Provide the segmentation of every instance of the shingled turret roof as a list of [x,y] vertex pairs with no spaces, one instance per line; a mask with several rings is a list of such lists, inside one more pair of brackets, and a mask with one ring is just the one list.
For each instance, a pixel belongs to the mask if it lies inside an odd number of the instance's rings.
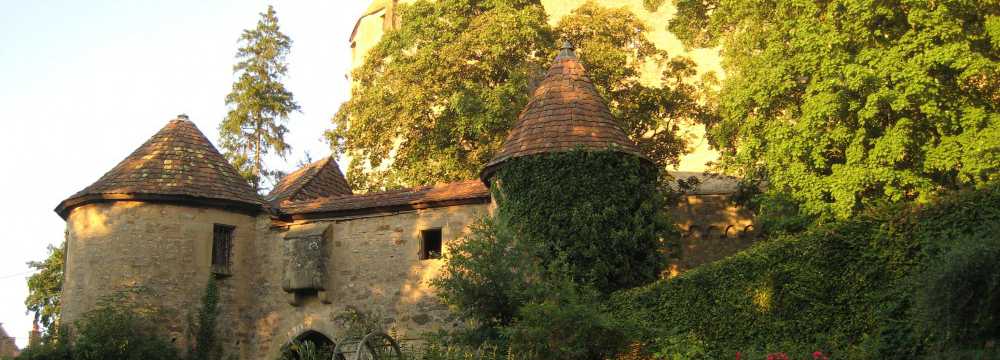
[[330,156],[318,161],[308,164],[284,177],[274,188],[266,198],[273,205],[278,206],[284,202],[308,200],[323,197],[328,197],[340,195],[351,195],[352,191],[335,160]]
[[223,157],[211,143],[185,115],[173,120],[121,162],[94,183],[60,203],[55,210],[64,219],[74,207],[95,202],[125,200],[156,201],[166,201],[252,211],[260,211],[263,201],[251,187]]
[[481,178],[485,183],[500,164],[512,158],[541,153],[567,151],[579,147],[590,150],[605,150],[611,148],[647,159],[627,136],[612,115],[607,105],[597,92],[570,44],[566,42],[526,106],[519,115],[517,121],[505,140],[501,149],[482,171]]

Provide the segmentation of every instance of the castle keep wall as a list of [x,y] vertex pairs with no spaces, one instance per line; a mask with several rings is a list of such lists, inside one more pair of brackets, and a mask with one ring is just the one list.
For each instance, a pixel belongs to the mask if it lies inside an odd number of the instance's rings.
[[679,255],[670,262],[667,269],[670,277],[700,265],[724,258],[748,247],[756,240],[756,233],[753,228],[753,215],[748,209],[737,206],[730,200],[729,195],[715,194],[700,194],[696,195],[684,195],[681,199],[670,211],[671,218],[681,232]]
[[238,315],[247,305],[247,284],[254,261],[252,257],[254,241],[257,237],[257,217],[213,209],[131,201],[119,201],[84,205],[73,209],[67,218],[67,241],[65,277],[62,301],[62,323],[71,324],[96,305],[100,299],[123,289],[141,287],[141,291],[135,298],[137,304],[162,308],[164,334],[182,349],[186,346],[188,326],[186,319],[198,308],[211,270],[211,256],[214,224],[234,225],[232,257],[232,276],[220,281],[220,291],[225,305],[219,324],[231,324],[219,327],[224,339],[240,339],[239,326],[234,326]]
[[[441,229],[442,248],[446,251],[449,244],[462,237],[470,225],[488,212],[488,204],[473,204],[425,209],[389,214],[296,223],[261,236],[257,241],[258,260],[251,292],[255,306],[255,320],[250,328],[255,338],[253,355],[245,358],[274,358],[281,346],[308,331],[316,331],[336,342],[347,336],[348,324],[343,317],[351,308],[378,317],[384,328],[404,339],[417,338],[421,333],[452,324],[455,320],[436,298],[427,282],[438,274],[443,261],[436,259],[420,260],[421,230]],[[294,295],[283,290],[284,274],[291,260],[283,255],[286,251],[285,243],[298,233],[325,233],[322,248],[326,256],[325,293]]]

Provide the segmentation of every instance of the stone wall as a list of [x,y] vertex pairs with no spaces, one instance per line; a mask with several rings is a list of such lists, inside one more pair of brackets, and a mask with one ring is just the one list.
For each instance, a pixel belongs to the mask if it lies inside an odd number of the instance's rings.
[[753,228],[753,213],[732,203],[729,196],[724,194],[693,194],[683,196],[681,200],[671,211],[672,218],[682,233],[681,246],[679,258],[673,259],[668,269],[671,276],[705,263],[721,259],[737,252],[751,245],[756,239],[756,233]]
[[[321,333],[335,342],[344,339],[349,325],[342,317],[352,309],[378,317],[384,328],[402,339],[414,339],[424,332],[453,325],[455,320],[444,305],[438,302],[427,282],[439,272],[442,260],[419,260],[422,229],[441,229],[443,248],[446,252],[448,245],[463,236],[471,224],[488,212],[488,204],[475,204],[427,209],[380,215],[295,223],[275,229],[257,240],[257,274],[250,293],[255,306],[253,323],[249,326],[254,340],[252,352],[242,354],[241,358],[274,358],[282,345],[309,331]],[[325,293],[304,293],[297,296],[282,289],[289,260],[284,257],[286,236],[298,238],[299,234],[313,234],[324,233],[325,269]]]
[[0,323],[0,359],[11,358],[16,357],[19,353],[19,349],[16,344],[15,338],[8,335]]
[[164,321],[163,334],[182,349],[187,346],[189,329],[186,319],[196,311],[210,275],[213,228],[215,223],[233,226],[232,275],[220,281],[220,291],[225,305],[219,321],[223,339],[234,339],[225,345],[228,349],[237,345],[238,339],[249,337],[242,326],[232,326],[245,322],[238,315],[247,313],[249,276],[254,270],[255,242],[259,220],[269,222],[266,216],[256,217],[213,209],[129,201],[119,201],[84,205],[72,210],[67,219],[67,241],[65,277],[62,301],[62,322],[71,324],[96,305],[100,299],[125,288],[144,288],[135,298],[138,304],[160,309]]

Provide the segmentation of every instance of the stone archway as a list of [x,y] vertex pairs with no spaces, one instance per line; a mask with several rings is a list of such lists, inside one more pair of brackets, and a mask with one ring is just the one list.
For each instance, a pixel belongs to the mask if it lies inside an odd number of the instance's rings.
[[328,336],[318,331],[312,330],[308,330],[294,338],[294,341],[288,344],[283,348],[281,359],[285,359],[289,360],[306,358],[300,355],[300,351],[315,351],[319,359],[328,359],[332,357],[335,347],[335,343]]

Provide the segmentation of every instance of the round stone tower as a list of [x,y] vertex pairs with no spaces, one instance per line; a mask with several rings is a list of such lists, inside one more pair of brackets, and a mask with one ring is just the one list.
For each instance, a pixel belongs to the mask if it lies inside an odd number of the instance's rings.
[[500,150],[482,171],[481,178],[493,191],[496,217],[516,226],[518,237],[543,246],[541,257],[547,261],[559,259],[574,278],[607,293],[620,289],[639,285],[656,279],[665,262],[660,239],[670,230],[663,213],[664,201],[657,187],[659,176],[658,168],[639,149],[620,126],[588,77],[572,46],[566,43],[518,118]]
[[93,184],[63,201],[54,209],[67,223],[65,275],[62,299],[62,323],[70,325],[109,296],[125,296],[139,306],[159,310],[164,320],[164,336],[183,347],[188,327],[186,320],[199,303],[209,278],[214,275],[219,281],[223,305],[222,321],[236,312],[242,306],[237,299],[245,299],[250,276],[258,217],[263,214],[263,201],[185,115],[180,115]]

